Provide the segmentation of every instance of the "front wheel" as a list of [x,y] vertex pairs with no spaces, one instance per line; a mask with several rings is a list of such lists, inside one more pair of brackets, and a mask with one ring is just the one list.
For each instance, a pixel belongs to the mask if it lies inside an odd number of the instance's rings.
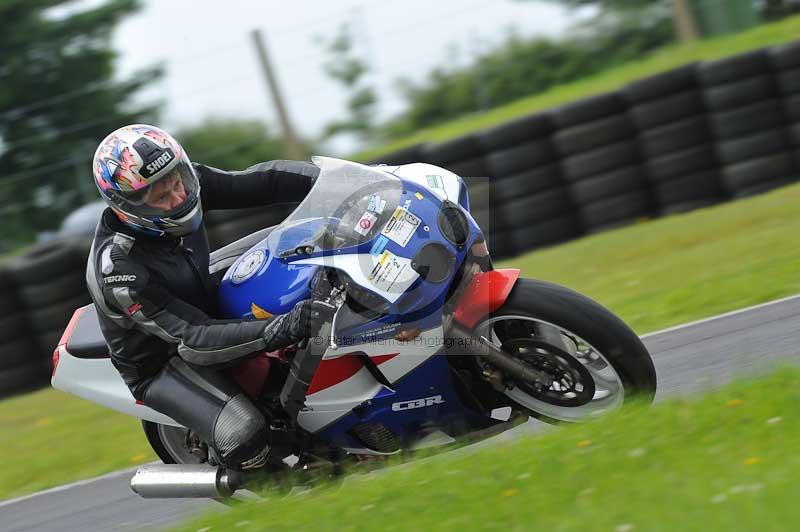
[[505,395],[543,421],[559,421],[578,422],[594,418],[619,408],[627,398],[636,396],[652,402],[656,389],[656,373],[649,353],[637,335],[615,315],[591,299],[559,285],[531,279],[520,279],[516,283],[504,305],[477,325],[473,334],[484,337],[500,348],[553,378],[549,387],[538,383],[506,381]]

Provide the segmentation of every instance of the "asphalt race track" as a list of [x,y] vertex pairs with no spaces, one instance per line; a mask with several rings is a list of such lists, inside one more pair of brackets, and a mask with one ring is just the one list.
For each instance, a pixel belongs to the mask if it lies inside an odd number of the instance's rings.
[[[766,371],[778,365],[800,363],[800,295],[678,327],[644,336],[644,340],[654,357],[659,377],[658,399],[677,394],[687,394],[718,386],[737,376]],[[143,500],[128,488],[132,469],[18,498],[0,503],[0,528],[4,531],[126,531],[164,528],[175,525],[197,513],[213,508],[224,509],[222,504],[204,500]]]

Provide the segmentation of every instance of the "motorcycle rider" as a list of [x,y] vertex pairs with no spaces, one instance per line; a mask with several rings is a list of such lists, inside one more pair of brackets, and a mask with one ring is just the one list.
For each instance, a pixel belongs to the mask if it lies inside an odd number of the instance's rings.
[[95,183],[109,208],[105,210],[95,234],[87,267],[87,282],[113,362],[136,399],[196,432],[225,466],[237,469],[253,469],[264,465],[269,454],[269,423],[223,368],[255,353],[281,349],[315,334],[334,309],[323,302],[301,301],[289,313],[264,320],[216,320],[216,284],[208,272],[209,248],[202,217],[204,210],[239,208],[302,200],[309,191],[320,170],[311,163],[291,161],[269,161],[240,172],[227,172],[192,162],[176,139],[157,127],[137,124],[116,129],[101,142],[92,160]]

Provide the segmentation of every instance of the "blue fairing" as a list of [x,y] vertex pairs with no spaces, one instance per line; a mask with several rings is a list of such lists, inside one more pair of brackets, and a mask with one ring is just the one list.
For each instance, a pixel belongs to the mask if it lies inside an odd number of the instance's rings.
[[[283,249],[307,243],[325,224],[319,219],[311,219],[289,227],[256,245],[230,268],[223,279],[219,294],[221,308],[224,316],[233,318],[252,317],[252,304],[272,314],[287,313],[297,302],[310,296],[308,285],[316,270],[316,266],[292,264],[299,260],[335,254],[378,254],[383,251],[412,259],[429,241],[444,244],[455,255],[454,268],[443,282],[433,283],[418,279],[389,309],[397,322],[400,316],[406,317],[416,312],[430,315],[431,306],[442,304],[450,286],[453,277],[466,256],[469,245],[458,248],[447,241],[439,230],[437,221],[442,202],[425,188],[412,182],[405,181],[398,205],[405,206],[423,221],[408,243],[403,246],[378,234],[360,244],[335,250],[319,250],[311,254],[281,258],[272,256],[269,251],[279,245]],[[237,283],[232,279],[232,275],[242,261],[256,250],[263,251],[265,258],[263,264],[248,279]],[[472,232],[470,241],[474,240],[479,230],[469,216]],[[462,202],[466,202],[466,193],[462,193]]]
[[[366,290],[386,301],[388,313],[366,323],[353,319],[335,332],[341,344],[361,345],[394,336],[399,329],[429,331],[442,325],[442,311],[453,280],[480,231],[471,216],[466,215],[471,230],[465,245],[457,246],[446,239],[440,229],[441,200],[432,191],[409,180],[400,180],[392,194],[381,192],[387,209],[379,208],[368,231],[345,234],[354,224],[346,209],[319,208],[319,212],[302,204],[289,220],[237,260],[225,274],[219,292],[220,305],[224,316],[234,318],[263,317],[262,310],[275,315],[286,313],[298,302],[311,296],[309,285],[321,267],[332,266],[334,257],[346,257],[343,268],[348,291]],[[362,423],[381,423],[407,443],[431,421],[453,436],[494,422],[490,419],[467,408],[456,392],[447,358],[440,352],[394,383],[394,390],[388,388],[318,433],[322,439],[345,448],[364,448],[364,442],[357,441],[350,433],[353,426]],[[405,270],[420,276],[393,293],[387,288],[379,288],[372,273],[380,266],[379,258],[387,255],[406,261]],[[417,217],[417,226],[401,238],[390,232],[393,213],[402,213],[400,220]],[[435,283],[428,279],[418,266],[421,259],[423,264],[453,264]],[[441,398],[429,405],[411,409],[392,408],[393,404],[419,400],[433,397]],[[466,210],[469,206],[468,195],[463,184],[458,203]],[[324,237],[334,227],[343,232],[341,238],[329,240]],[[430,251],[421,253],[432,242],[435,257],[446,256],[445,262],[430,258]],[[326,198],[317,191],[317,198],[322,206]],[[316,261],[323,264],[301,264],[297,261]],[[361,211],[357,210],[355,220],[360,221]],[[357,262],[346,256],[359,255]],[[329,195],[336,195],[331,186]],[[360,206],[357,193],[355,204]]]
[[[432,422],[437,426],[445,428],[449,434],[455,436],[474,428],[491,425],[495,422],[465,407],[457,394],[452,382],[449,366],[444,356],[436,355],[394,384],[395,392],[386,388],[370,400],[368,405],[356,408],[349,414],[339,419],[318,434],[324,440],[345,448],[356,449],[365,447],[364,443],[357,440],[350,432],[354,426],[363,423],[380,423],[397,435],[406,440]],[[441,401],[425,407],[398,411],[392,409],[392,405],[399,402],[412,401],[441,395]]]
[[466,185],[462,180],[460,187],[459,199],[459,203],[466,211],[470,211],[470,204],[468,190]]
[[240,283],[234,283],[231,278],[236,266],[231,267],[226,273],[220,288],[220,306],[224,316],[235,318],[252,318],[253,304],[274,315],[288,313],[296,303],[310,296],[309,283],[318,267],[303,265],[291,265],[270,255],[264,240],[247,252],[260,251],[265,254],[265,261],[254,276]]

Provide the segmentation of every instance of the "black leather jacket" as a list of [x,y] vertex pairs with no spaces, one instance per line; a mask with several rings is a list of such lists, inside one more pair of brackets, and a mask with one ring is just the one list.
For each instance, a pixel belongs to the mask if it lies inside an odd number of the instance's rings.
[[[190,363],[202,365],[224,364],[264,348],[265,321],[218,320],[211,317],[217,316],[216,299],[217,286],[209,273],[209,248],[205,227],[181,239],[147,236],[122,223],[111,210],[106,209],[96,231],[87,266],[87,283],[98,313],[102,332],[110,348],[112,361],[137,399],[141,398],[151,379],[164,365],[169,358],[177,354]],[[319,172],[314,164],[294,161],[273,161],[256,165],[243,172],[226,172],[198,164],[194,165],[200,180],[203,211],[249,207],[301,200],[306,196]]]

